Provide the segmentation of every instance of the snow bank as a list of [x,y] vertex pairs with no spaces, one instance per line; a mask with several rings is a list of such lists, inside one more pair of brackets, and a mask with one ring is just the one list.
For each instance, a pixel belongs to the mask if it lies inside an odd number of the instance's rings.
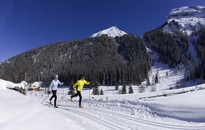
[[195,122],[205,122],[205,104],[203,101],[204,98],[205,100],[205,90],[202,90],[198,91],[190,92],[183,94],[166,97],[161,97],[152,99],[148,99],[141,101],[142,103],[144,102],[146,106],[148,106],[151,110],[152,108],[153,113],[164,117],[169,117],[177,119]]
[[27,87],[27,83],[24,81],[23,81],[20,83],[15,84],[15,83],[8,81],[7,81],[0,79],[0,90],[7,90],[7,88],[12,88],[17,87],[25,89]]
[[33,102],[25,96],[14,91],[8,90],[6,90],[6,87],[12,87],[17,85],[14,83],[2,80],[0,80],[0,87],[1,85],[0,94],[0,105],[1,103],[0,112],[0,129],[3,130],[37,130],[41,129],[56,130],[70,130],[68,129],[77,130],[82,130],[82,128],[62,114],[57,112],[54,108],[52,109],[35,102]]
[[18,85],[11,82],[0,79],[0,90],[6,90],[8,88],[13,88]]

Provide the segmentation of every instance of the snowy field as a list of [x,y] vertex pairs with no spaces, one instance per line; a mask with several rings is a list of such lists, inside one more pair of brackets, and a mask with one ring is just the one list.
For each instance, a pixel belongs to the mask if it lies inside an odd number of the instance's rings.
[[[35,130],[39,129],[58,130],[91,130],[89,129],[98,130],[205,130],[205,104],[203,101],[205,98],[205,84],[199,84],[199,82],[188,82],[184,80],[185,70],[182,66],[178,66],[177,69],[169,69],[165,64],[156,63],[153,67],[150,76],[150,80],[152,83],[152,77],[158,73],[159,73],[159,83],[149,86],[146,85],[146,81],[139,85],[132,85],[135,94],[119,94],[118,90],[115,90],[115,86],[99,86],[99,90],[103,90],[104,95],[92,95],[92,90],[87,89],[85,88],[82,93],[83,97],[83,109],[78,108],[78,98],[75,98],[73,102],[69,102],[70,96],[65,94],[68,92],[68,88],[62,88],[58,89],[58,97],[57,104],[60,108],[55,108],[51,105],[48,102],[50,95],[46,94],[44,92],[36,92],[28,91],[26,96],[6,88],[12,88],[16,86],[25,88],[25,81],[17,84],[6,81],[0,79],[0,105],[1,103],[0,112],[0,130]],[[122,89],[120,85],[118,89]]]
[[[165,91],[141,93],[121,95],[108,95],[114,90],[109,87],[103,87],[109,93],[101,96],[89,96],[89,90],[84,90],[83,95],[83,109],[78,108],[77,98],[72,102],[69,101],[69,95],[62,99],[60,98],[68,89],[59,89],[58,98],[58,102],[59,108],[55,108],[48,104],[48,95],[43,93],[35,92],[28,92],[26,97],[14,91],[5,89],[5,86],[12,83],[0,80],[0,104],[1,102],[0,112],[1,116],[0,121],[0,130],[34,130],[38,129],[61,130],[66,130],[70,129],[75,130],[88,130],[92,129],[99,130],[168,130],[205,130],[205,103],[202,101],[205,97],[205,89],[204,91],[205,83],[197,87],[190,87],[185,89],[171,90],[167,90],[166,93],[171,93],[170,95],[151,98],[147,98],[139,99],[145,97],[156,96]],[[177,94],[171,95],[171,94],[187,90],[187,92],[182,94]],[[196,90],[201,88],[202,90]]]

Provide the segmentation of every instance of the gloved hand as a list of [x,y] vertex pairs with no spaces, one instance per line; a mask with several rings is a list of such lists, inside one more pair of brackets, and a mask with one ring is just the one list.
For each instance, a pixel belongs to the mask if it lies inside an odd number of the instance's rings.
[[48,91],[48,95],[49,94],[52,92]]

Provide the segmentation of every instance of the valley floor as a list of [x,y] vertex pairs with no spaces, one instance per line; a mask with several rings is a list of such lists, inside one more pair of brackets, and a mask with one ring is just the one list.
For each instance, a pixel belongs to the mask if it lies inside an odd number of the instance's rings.
[[[58,104],[60,108],[56,109],[52,106],[48,104],[48,96],[43,94],[37,95],[33,93],[30,93],[30,99],[35,101],[40,102],[46,107],[50,108],[55,111],[67,117],[68,119],[73,121],[84,129],[87,130],[91,129],[100,130],[161,130],[159,129],[168,130],[205,130],[205,105],[202,101],[205,97],[205,90],[196,90],[194,86],[189,88],[191,90],[186,93],[169,96],[165,96],[152,98],[138,99],[140,98],[139,94],[125,95],[120,95],[110,96],[106,95],[102,96],[96,96],[90,99],[90,101],[87,95],[89,90],[84,90],[84,95],[85,99],[83,101],[84,108],[78,108],[78,98],[72,102],[69,101],[69,96],[64,97],[66,98],[61,99],[60,95],[63,95],[61,89],[59,92],[59,97]],[[171,94],[174,90],[170,90]],[[184,89],[180,89],[182,90],[177,91],[184,91]],[[134,99],[134,95],[136,98]],[[166,92],[169,93],[169,91]]]
[[58,103],[59,108],[55,108],[48,103],[49,97],[52,96],[44,93],[46,92],[34,92],[28,91],[27,97],[6,88],[9,87],[21,86],[23,84],[16,84],[6,81],[0,79],[0,126],[0,130],[35,130],[39,129],[44,130],[44,129],[53,130],[66,130],[70,129],[75,130],[91,130],[89,129],[98,130],[205,130],[205,104],[203,100],[205,99],[205,84],[198,84],[199,82],[186,81],[184,76],[186,72],[184,68],[180,66],[176,69],[170,69],[164,65],[156,62],[152,69],[152,73],[150,76],[150,80],[159,71],[159,83],[147,87],[145,82],[138,86],[136,85],[132,85],[135,94],[124,94],[118,95],[119,91],[115,90],[115,86],[100,86],[99,88],[103,90],[104,95],[92,95],[92,90],[87,89],[85,88],[82,93],[83,97],[83,109],[78,108],[78,98],[75,98],[73,102],[69,101],[69,95],[66,95],[69,87],[58,89]]

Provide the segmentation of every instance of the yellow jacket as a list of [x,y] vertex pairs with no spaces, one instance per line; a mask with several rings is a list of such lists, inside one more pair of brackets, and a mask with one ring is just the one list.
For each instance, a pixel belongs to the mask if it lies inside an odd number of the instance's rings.
[[73,86],[73,88],[77,86],[78,86],[77,89],[77,91],[82,91],[82,90],[84,86],[85,85],[89,85],[91,83],[85,80],[81,79],[82,80],[78,80]]

